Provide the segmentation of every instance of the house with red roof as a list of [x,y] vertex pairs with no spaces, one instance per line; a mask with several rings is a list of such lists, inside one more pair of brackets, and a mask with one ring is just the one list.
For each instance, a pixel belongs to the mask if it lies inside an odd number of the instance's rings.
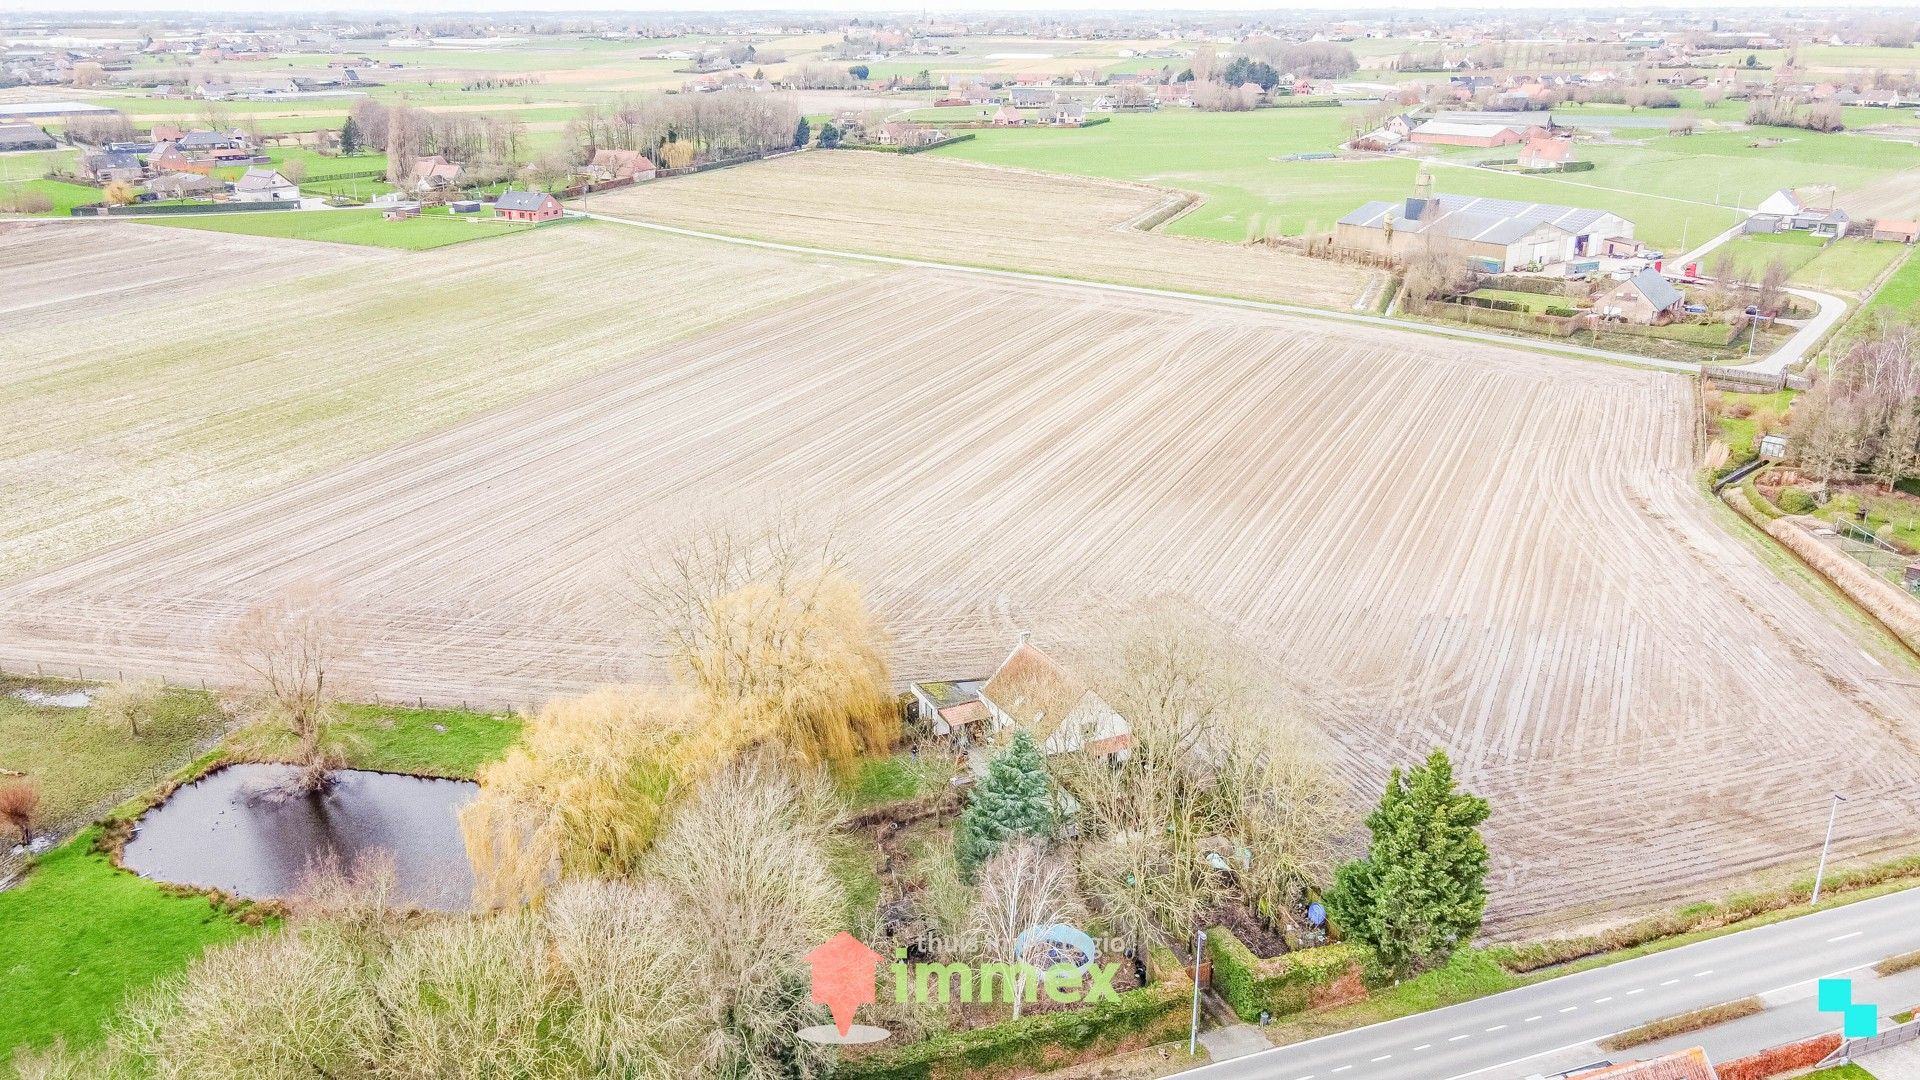
[[1082,753],[1094,756],[1124,757],[1132,748],[1131,727],[1096,691],[1031,642],[1026,633],[978,693],[990,731],[998,733],[1016,729],[1026,730],[1046,755]]

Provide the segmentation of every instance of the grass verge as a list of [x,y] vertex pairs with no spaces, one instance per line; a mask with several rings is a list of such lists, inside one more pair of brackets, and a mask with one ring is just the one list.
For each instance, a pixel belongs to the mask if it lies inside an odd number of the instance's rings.
[[1757,997],[1749,997],[1654,1020],[1602,1040],[1598,1045],[1611,1053],[1716,1026],[1764,1011],[1764,1003]]
[[1876,975],[1883,977],[1920,967],[1920,950],[1889,957],[1872,966]]

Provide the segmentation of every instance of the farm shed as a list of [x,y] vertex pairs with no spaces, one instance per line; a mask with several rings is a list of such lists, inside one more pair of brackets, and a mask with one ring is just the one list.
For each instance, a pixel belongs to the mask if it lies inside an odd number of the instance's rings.
[[1634,224],[1608,211],[1551,204],[1527,203],[1479,197],[1432,194],[1430,177],[1422,172],[1414,197],[1395,202],[1371,201],[1336,222],[1335,243],[1340,248],[1403,259],[1432,232],[1449,238],[1463,258],[1479,259],[1501,270],[1517,270],[1533,264],[1553,265],[1596,252],[1604,238],[1631,237]]

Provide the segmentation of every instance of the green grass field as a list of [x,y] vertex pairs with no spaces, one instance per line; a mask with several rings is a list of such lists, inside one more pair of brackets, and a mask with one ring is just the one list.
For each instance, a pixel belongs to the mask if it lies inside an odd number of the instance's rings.
[[[1117,115],[1108,123],[1078,131],[1043,129],[991,129],[975,131],[976,139],[942,148],[934,153],[1023,168],[1141,182],[1193,191],[1206,196],[1206,202],[1165,226],[1171,233],[1240,242],[1256,229],[1291,234],[1330,230],[1337,219],[1369,200],[1390,200],[1411,194],[1419,164],[1411,159],[1347,161],[1282,161],[1286,154],[1328,151],[1349,136],[1358,113],[1341,108],[1296,108],[1234,113],[1201,113],[1184,110]],[[1642,189],[1596,188],[1592,173],[1581,173],[1577,181],[1441,166],[1434,175],[1439,192],[1609,208],[1635,222],[1637,236],[1669,251],[1703,241],[1733,224],[1738,215],[1723,207],[1656,197]]]
[[0,895],[0,1022],[0,1064],[21,1044],[42,1048],[59,1037],[76,1046],[94,1043],[124,997],[184,968],[209,945],[230,941],[250,929],[203,898],[170,895],[159,885],[113,867],[106,857],[91,850],[95,833],[90,830],[40,859],[25,883]]
[[[31,192],[45,196],[52,203],[52,209],[41,216],[68,216],[72,208],[78,206],[96,204],[103,200],[102,190],[94,187],[44,179],[36,179],[0,184],[0,195],[9,196]],[[0,200],[0,213],[6,213],[4,200]]]
[[356,768],[463,779],[474,777],[482,765],[502,758],[520,732],[521,722],[513,716],[444,709],[418,709],[358,704],[342,705],[334,728],[350,742],[349,763]]
[[40,786],[42,829],[66,828],[79,823],[93,807],[159,781],[192,758],[198,749],[221,733],[226,723],[211,695],[196,691],[167,691],[138,735],[100,717],[97,710],[30,705],[13,695],[15,690],[30,688],[58,692],[79,686],[55,681],[0,676],[0,768],[24,772]]
[[425,212],[418,218],[388,222],[377,209],[244,213],[144,220],[169,227],[411,250],[424,250],[526,230],[532,226],[475,222],[470,215],[451,215],[442,210]]
[[1920,319],[1920,258],[1914,258],[1909,247],[1906,259],[1862,309],[1860,315],[1867,318],[1883,315],[1910,320]]
[[1851,239],[1826,246],[1817,256],[1805,264],[1789,280],[1811,288],[1830,289],[1862,295],[1879,279],[1882,274],[1909,250],[1905,245],[1892,242]]
[[1778,259],[1792,276],[1819,257],[1824,240],[1807,232],[1788,233],[1743,235],[1729,241],[1709,256],[1707,261],[1710,265],[1723,252],[1732,256],[1739,273],[1749,280],[1758,280],[1769,264]]

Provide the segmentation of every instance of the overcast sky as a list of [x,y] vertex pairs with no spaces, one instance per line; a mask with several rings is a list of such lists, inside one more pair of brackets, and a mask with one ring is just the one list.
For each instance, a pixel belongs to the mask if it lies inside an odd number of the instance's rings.
[[[923,5],[897,0],[838,0],[834,2],[797,3],[792,0],[557,0],[241,0],[73,0],[0,0],[0,14],[153,11],[306,13],[316,11],[393,14],[417,12],[556,12],[639,13],[746,11],[919,12]],[[923,9],[936,16],[968,12],[1001,11],[1040,13],[1051,11],[1203,11],[1266,12],[1331,11],[1327,1],[1289,3],[1284,0],[1137,0],[1119,5],[1099,0],[993,0],[971,4],[927,2]],[[1498,9],[1587,9],[1596,15],[1629,13],[1630,9],[1596,7],[1590,0],[1484,0],[1469,4],[1438,2],[1434,0],[1407,0],[1375,10]],[[1685,5],[1664,5],[1656,10],[1667,12],[1740,8],[1809,9],[1784,0],[1757,4],[1750,0],[1691,0]],[[1817,8],[1889,8],[1876,0],[1824,0]],[[1900,7],[1911,15],[1917,7],[1903,3]],[[1353,13],[1352,6],[1337,9]]]

